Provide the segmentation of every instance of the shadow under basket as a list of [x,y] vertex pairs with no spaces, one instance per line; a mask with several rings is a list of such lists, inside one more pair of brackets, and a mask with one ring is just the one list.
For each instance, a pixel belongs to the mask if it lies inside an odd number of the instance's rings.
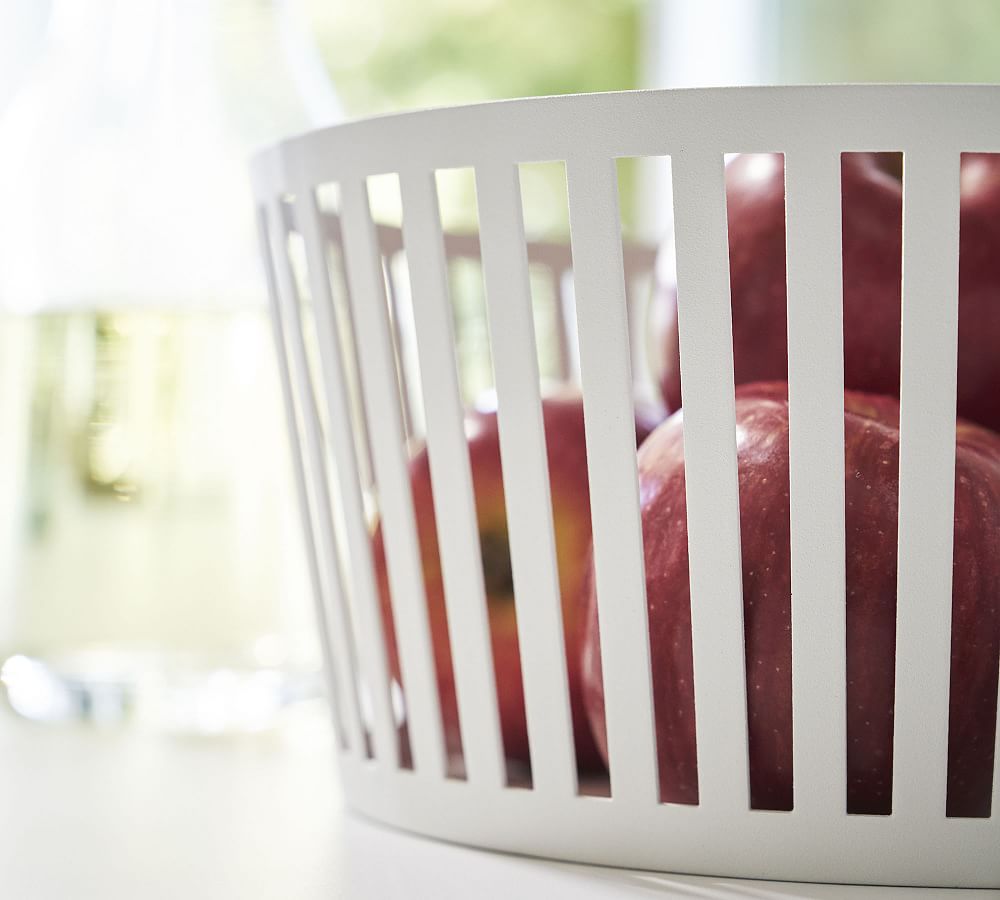
[[[345,795],[351,807],[377,820],[437,838],[534,856],[663,871],[789,880],[929,886],[1000,887],[1000,782],[994,766],[991,816],[965,819],[946,815],[954,509],[960,158],[966,152],[1000,153],[1000,88],[925,85],[708,89],[554,97],[419,112],[349,123],[291,139],[256,156],[251,172]],[[898,581],[891,814],[848,813],[841,154],[866,151],[903,153]],[[785,174],[794,797],[790,811],[751,809],[725,153],[783,153]],[[653,252],[621,241],[616,159],[670,157],[684,409],[684,446],[698,785],[697,804],[660,803],[633,415],[645,317],[633,282],[651,273]],[[555,371],[583,391],[610,789],[598,797],[584,786],[576,765],[541,409],[532,270],[548,266],[559,333]],[[480,260],[497,406],[531,779],[512,777],[505,760],[466,437],[450,265],[456,255]],[[431,470],[463,763],[458,770],[449,759],[410,483],[410,457],[425,441]],[[525,240],[519,165],[564,161],[571,240],[563,247]],[[479,225],[476,241],[442,230],[436,172],[473,169]],[[402,228],[374,223],[368,178],[397,172]],[[395,648],[389,652],[373,562],[376,529],[388,563]],[[397,255],[405,255],[406,284],[397,277]]]

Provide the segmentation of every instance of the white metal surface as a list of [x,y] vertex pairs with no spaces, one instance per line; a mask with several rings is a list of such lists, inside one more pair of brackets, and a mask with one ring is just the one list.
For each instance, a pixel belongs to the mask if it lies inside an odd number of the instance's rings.
[[809,660],[809,666],[794,666],[792,692],[794,803],[796,809],[822,816],[842,812],[846,790],[846,581],[843,310],[842,293],[840,155],[826,147],[785,155],[788,320],[790,533],[791,537],[792,660]]
[[[945,807],[946,768],[937,764],[947,755],[954,516],[956,382],[957,378],[959,174],[948,148],[931,142],[906,156],[907,176],[903,188],[903,240],[899,492],[899,531],[894,780],[894,810],[913,819],[940,816]],[[1000,810],[994,809],[993,822],[1000,822]]]
[[387,312],[382,293],[381,264],[363,183],[358,181],[341,184],[344,222],[348,223],[347,275],[350,285],[349,297],[369,297],[369,303],[351,303],[357,341],[366,351],[357,354],[363,391],[368,404],[383,413],[368,420],[376,480],[381,487],[380,508],[402,675],[408,687],[408,711],[413,751],[419,772],[444,776],[444,744],[440,729],[440,715],[412,500],[404,455],[404,435],[400,413],[396,413],[397,396]]
[[[1000,809],[988,820],[944,817],[948,700],[957,300],[957,172],[962,151],[1000,152],[1000,87],[859,86],[664,91],[538,99],[416,113],[354,123],[293,139],[257,157],[253,169],[256,196],[268,232],[274,306],[283,328],[297,328],[285,237],[289,224],[280,202],[332,182],[341,188],[345,253],[378,494],[383,509],[397,626],[412,625],[403,663],[418,674],[411,714],[422,722],[414,771],[400,769],[385,749],[385,709],[374,703],[375,760],[357,751],[352,734],[340,762],[350,805],[377,819],[433,836],[521,853],[622,866],[755,877],[913,885],[1000,886]],[[839,154],[864,149],[905,153],[898,651],[893,815],[846,814],[842,333],[840,302]],[[787,184],[795,782],[795,808],[788,813],[749,809],[732,353],[722,168],[725,152],[784,152]],[[614,165],[617,157],[667,155],[673,158],[681,361],[683,377],[700,806],[658,804],[642,552],[632,427],[631,321],[627,306]],[[558,659],[553,547],[537,400],[537,367],[525,283],[525,245],[516,189],[516,165],[548,159],[566,162],[581,382],[584,396],[611,772],[611,799],[576,795],[567,744],[564,668]],[[468,458],[464,450],[446,267],[449,237],[442,235],[433,179],[435,169],[474,167],[479,187],[482,247],[517,590],[534,604],[520,624],[531,747],[539,777],[535,789],[505,787]],[[437,714],[405,471],[390,326],[363,179],[384,172],[400,172],[405,240],[453,652],[469,780],[443,778]],[[304,431],[303,477],[311,492],[324,489],[314,399],[297,339],[291,341],[292,426]],[[335,564],[320,494],[309,494],[322,589]],[[313,234],[306,246],[310,271],[327,265]],[[335,632],[332,665],[342,683],[344,662]],[[360,654],[367,670],[377,654]]]
[[465,764],[469,780],[496,789],[505,783],[504,768],[482,564],[454,348],[451,307],[434,173],[417,171],[400,176],[400,187],[404,208],[403,234],[412,287],[421,379],[427,423],[427,442],[449,630],[452,639],[452,658]]
[[634,420],[615,167],[612,159],[584,156],[566,163],[574,268],[591,505],[594,564],[604,678],[610,777],[613,802],[638,807],[654,805],[658,796],[653,735],[652,691],[646,623],[646,598],[638,499]]
[[[267,229],[266,218],[261,216],[262,244],[265,248],[265,270],[272,299],[272,318],[284,400],[292,445],[296,481],[305,536],[309,544],[308,557],[321,641],[335,715],[346,754],[362,753],[363,736],[361,716],[356,685],[356,670],[342,582],[337,565],[329,494],[322,460],[323,454],[315,400],[309,381],[301,332],[289,323],[290,309],[297,303],[283,233]],[[273,220],[276,207],[273,203],[268,211]]]
[[[729,293],[727,231],[722,154],[689,152],[675,155],[672,166],[676,230],[678,304],[685,425],[684,438],[692,628],[700,803],[724,816],[727,809],[745,809],[749,806],[740,530],[737,468],[731,311]],[[700,392],[688,386],[705,386]]]
[[563,625],[553,532],[551,503],[541,405],[538,391],[539,377],[518,174],[515,165],[479,169],[477,185],[492,350],[498,379],[498,421],[502,468],[519,476],[509,481],[505,490],[510,539],[510,550],[532,770],[533,789],[569,798],[577,789],[566,663],[563,648]]

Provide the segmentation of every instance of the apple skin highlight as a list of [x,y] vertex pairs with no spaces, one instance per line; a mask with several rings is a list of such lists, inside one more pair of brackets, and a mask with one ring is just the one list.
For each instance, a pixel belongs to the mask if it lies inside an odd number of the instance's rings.
[[[845,393],[847,705],[847,811],[883,815],[891,812],[892,748],[894,691],[898,475],[898,404],[885,396]],[[785,383],[765,383],[737,388],[736,401],[751,806],[766,809],[791,809],[793,804],[789,508],[788,493],[788,412]],[[1000,645],[1000,436],[964,422],[957,429],[955,556],[947,815],[989,816]],[[698,793],[683,451],[683,417],[676,413],[652,434],[639,452],[639,475],[660,792],[664,802],[697,803]],[[589,597],[583,656],[583,681],[587,710],[601,753],[606,756],[604,701],[595,595]]]

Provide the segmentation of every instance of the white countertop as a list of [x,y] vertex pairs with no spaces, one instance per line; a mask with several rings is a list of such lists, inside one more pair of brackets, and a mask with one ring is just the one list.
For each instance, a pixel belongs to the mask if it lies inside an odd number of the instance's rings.
[[[853,900],[970,896],[968,892],[800,885],[662,875],[534,860],[448,845],[388,830],[346,814],[341,805],[328,730],[320,717],[306,714],[283,734],[229,739],[171,737],[135,731],[103,731],[25,724],[0,709],[0,798],[0,895],[6,900],[237,900],[384,900],[483,900],[536,897],[599,900],[610,898],[803,898]],[[1000,891],[976,891],[974,899],[1000,898]]]

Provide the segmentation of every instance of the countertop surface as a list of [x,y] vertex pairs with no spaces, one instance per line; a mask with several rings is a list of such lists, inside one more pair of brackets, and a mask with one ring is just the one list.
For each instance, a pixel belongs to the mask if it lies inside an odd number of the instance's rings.
[[426,898],[434,900],[508,898],[569,898],[591,900],[610,898],[832,898],[851,900],[956,897],[1000,898],[1000,891],[941,891],[769,883],[644,873],[535,860],[453,846],[386,829],[344,812],[327,727],[320,713],[305,714],[278,733],[238,738],[191,738],[131,730],[102,730],[26,724],[0,709],[0,762],[3,768],[3,812],[0,816],[0,896],[14,900],[195,900],[199,898],[253,900],[360,900],[364,898]]

